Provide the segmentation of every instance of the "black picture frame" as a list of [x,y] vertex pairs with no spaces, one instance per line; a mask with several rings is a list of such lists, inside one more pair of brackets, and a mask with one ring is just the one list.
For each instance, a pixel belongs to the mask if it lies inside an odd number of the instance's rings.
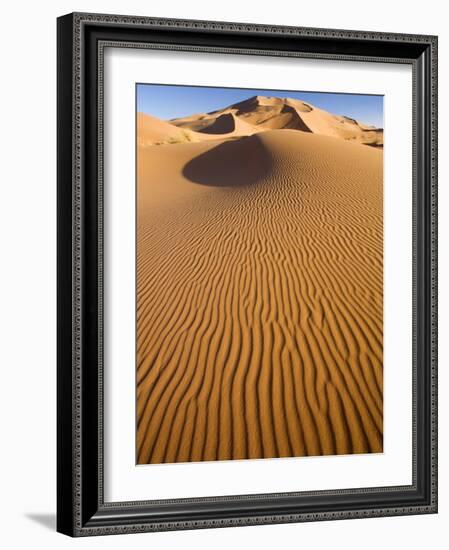
[[[57,461],[57,531],[72,536],[80,536],[322,520],[429,513],[437,513],[437,37],[432,36],[305,28],[76,13],[60,17],[57,22],[58,144],[57,186],[58,275],[57,294],[58,306]],[[261,55],[292,55],[315,58],[404,63],[412,64],[413,73],[413,257],[413,396],[413,484],[406,486],[225,497],[211,497],[154,502],[105,503],[103,497],[102,459],[103,395],[102,332],[102,150],[101,146],[102,48],[106,42],[123,46],[156,44],[167,49],[197,49]]]

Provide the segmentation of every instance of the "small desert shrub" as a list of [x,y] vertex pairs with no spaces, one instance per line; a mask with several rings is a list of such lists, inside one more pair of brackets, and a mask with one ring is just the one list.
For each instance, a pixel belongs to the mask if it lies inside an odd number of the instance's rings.
[[182,130],[180,136],[172,137],[169,138],[164,141],[161,141],[156,144],[158,145],[174,145],[177,143],[188,143],[192,141],[193,141],[191,133],[186,130]]
[[159,141],[154,143],[154,145],[162,145],[177,144],[189,142],[193,142],[194,140],[190,132],[185,130],[182,130],[180,136],[174,137],[170,137],[165,140]]

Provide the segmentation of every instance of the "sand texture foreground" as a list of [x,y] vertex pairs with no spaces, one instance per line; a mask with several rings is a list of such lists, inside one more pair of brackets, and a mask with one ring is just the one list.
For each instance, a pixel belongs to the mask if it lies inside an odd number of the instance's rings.
[[[223,136],[208,132],[207,139],[153,146],[143,140],[139,145],[137,163],[137,460],[139,464],[380,452],[383,448],[383,241],[382,148],[298,128],[267,128],[239,136],[233,114],[206,125],[210,132],[234,133]],[[191,135],[202,134],[199,121]],[[249,115],[245,124],[255,127]],[[175,138],[181,125],[173,126]],[[160,125],[154,131],[160,139]]]

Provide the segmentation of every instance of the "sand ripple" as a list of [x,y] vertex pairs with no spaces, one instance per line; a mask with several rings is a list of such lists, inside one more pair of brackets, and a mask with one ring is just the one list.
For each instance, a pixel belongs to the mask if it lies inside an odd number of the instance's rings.
[[382,228],[382,151],[332,138],[291,130],[272,130],[230,142],[214,141],[138,148],[137,390],[137,463],[157,463],[376,452],[382,452],[383,241]]

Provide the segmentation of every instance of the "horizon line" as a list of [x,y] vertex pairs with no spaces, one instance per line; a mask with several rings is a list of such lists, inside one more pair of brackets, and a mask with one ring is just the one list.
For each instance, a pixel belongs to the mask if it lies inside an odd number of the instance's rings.
[[153,116],[165,121],[169,121],[198,114],[209,114],[235,105],[256,97],[269,98],[274,98],[282,100],[289,99],[302,102],[326,111],[333,115],[347,117],[373,126],[379,129],[384,127],[383,94],[366,94],[347,92],[339,92],[269,89],[232,87],[167,84],[158,84],[137,82],[135,86],[136,111]]

